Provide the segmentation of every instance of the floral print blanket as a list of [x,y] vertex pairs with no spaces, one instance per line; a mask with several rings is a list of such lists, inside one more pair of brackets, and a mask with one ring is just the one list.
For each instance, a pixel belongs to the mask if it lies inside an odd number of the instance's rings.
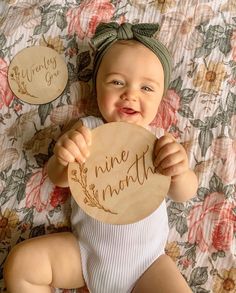
[[[170,233],[166,251],[173,259],[195,293],[236,293],[236,97],[236,0],[230,0],[107,0],[6,0],[0,2],[0,192],[0,269],[1,275],[4,261],[11,247],[22,240],[44,234],[68,230],[70,226],[69,190],[56,187],[50,182],[45,171],[46,162],[52,154],[53,146],[58,137],[72,122],[84,115],[97,113],[97,108],[92,95],[91,80],[92,51],[89,41],[99,22],[112,20],[120,23],[126,21],[134,23],[145,22],[158,22],[160,26],[159,38],[169,48],[174,60],[171,84],[153,123],[171,132],[184,145],[189,157],[190,164],[199,178],[199,188],[195,197],[187,203],[168,202]],[[7,77],[8,68],[11,60],[23,48],[35,45],[47,46],[57,51],[66,61],[69,74],[69,82],[63,94],[51,103],[39,105],[27,104],[18,99],[9,88]],[[59,292],[77,292],[76,290],[63,290]],[[0,292],[5,292],[2,281]],[[88,292],[84,289],[80,292]]]

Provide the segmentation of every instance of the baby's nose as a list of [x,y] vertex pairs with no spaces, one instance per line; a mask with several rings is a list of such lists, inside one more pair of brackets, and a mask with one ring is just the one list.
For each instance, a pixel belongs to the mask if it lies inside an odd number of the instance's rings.
[[134,89],[127,89],[122,93],[121,98],[121,99],[126,100],[132,101],[136,101],[138,97],[137,91]]

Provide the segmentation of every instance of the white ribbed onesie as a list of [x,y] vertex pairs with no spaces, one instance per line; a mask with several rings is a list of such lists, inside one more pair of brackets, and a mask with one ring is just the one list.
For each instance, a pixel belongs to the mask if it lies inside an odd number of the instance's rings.
[[[136,282],[151,264],[162,254],[163,254],[169,231],[165,199],[157,210],[152,213],[151,215],[140,221],[132,224],[122,225],[115,225],[103,223],[92,218],[82,211],[72,197],[72,211],[71,220],[73,233],[78,239],[81,254],[82,268],[84,278],[90,293],[130,293],[134,287]],[[91,129],[103,124],[103,121],[99,118],[90,116],[82,119],[84,125]],[[154,133],[159,137],[163,134],[160,129],[159,134]]]

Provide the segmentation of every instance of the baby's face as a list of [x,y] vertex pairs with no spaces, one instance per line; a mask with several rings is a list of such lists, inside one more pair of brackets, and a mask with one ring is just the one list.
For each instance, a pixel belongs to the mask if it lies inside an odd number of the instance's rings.
[[157,112],[164,90],[164,74],[162,65],[156,55],[150,50],[140,43],[134,41],[126,43],[115,43],[106,53],[103,58],[97,74],[96,83],[97,98],[99,109],[104,119],[108,122],[122,121],[136,124],[145,127],[152,122]]

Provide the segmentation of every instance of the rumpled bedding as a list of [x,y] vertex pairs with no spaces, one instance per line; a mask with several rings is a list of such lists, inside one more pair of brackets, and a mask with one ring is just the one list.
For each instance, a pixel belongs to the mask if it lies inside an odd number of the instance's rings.
[[[56,187],[49,181],[44,167],[53,150],[53,146],[59,135],[81,116],[98,113],[92,92],[91,80],[92,68],[92,52],[89,41],[100,21],[133,22],[158,22],[160,26],[159,38],[169,48],[174,60],[171,83],[153,124],[170,132],[183,144],[189,157],[190,166],[194,169],[199,179],[199,186],[196,196],[186,203],[177,203],[167,200],[170,231],[166,252],[173,259],[195,293],[236,293],[236,97],[236,0],[230,0],[128,0],[55,0],[51,1],[21,0],[0,1],[0,195],[0,251],[1,279],[4,261],[9,251],[15,244],[28,238],[50,233],[70,230],[69,190]],[[15,97],[8,84],[7,75],[9,65],[13,57],[22,49],[34,45],[46,46],[54,49],[63,57],[68,67],[69,81],[63,94],[48,104],[36,105],[28,104]],[[88,292],[85,288],[79,290],[57,290],[54,292]],[[5,292],[2,280],[0,292]]]

